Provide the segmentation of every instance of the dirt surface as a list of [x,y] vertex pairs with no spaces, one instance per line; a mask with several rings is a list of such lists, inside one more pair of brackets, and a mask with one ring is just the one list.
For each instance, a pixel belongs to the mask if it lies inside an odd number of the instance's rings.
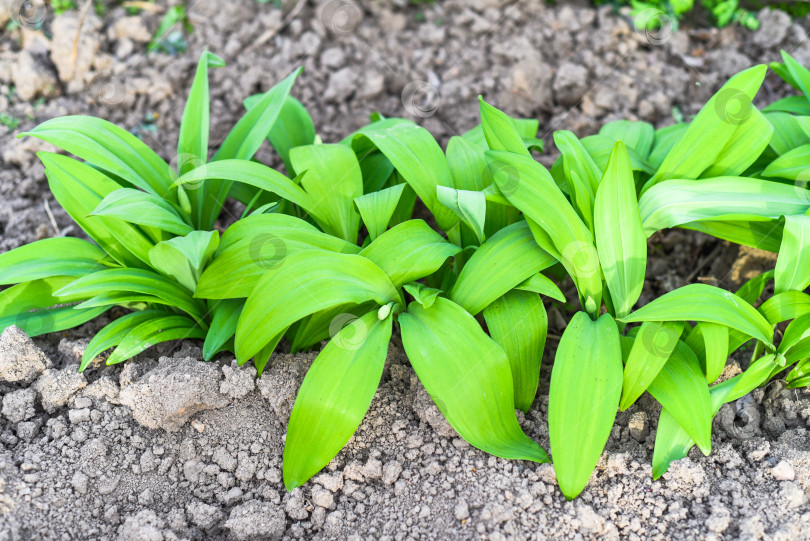
[[[695,538],[810,539],[810,392],[785,390],[779,381],[723,408],[715,421],[712,456],[704,457],[695,450],[655,483],[650,468],[658,408],[648,395],[620,416],[590,485],[575,502],[566,502],[557,489],[552,466],[495,459],[468,446],[445,422],[416,379],[399,347],[392,346],[380,389],[358,433],[321,476],[288,494],[281,483],[281,458],[287,419],[298,387],[314,355],[278,354],[260,381],[250,368],[235,368],[229,358],[205,364],[195,343],[160,345],[121,367],[95,367],[80,376],[75,369],[87,340],[110,316],[74,330],[31,340],[12,328],[0,336],[0,539],[87,539],[315,538],[356,539]],[[81,235],[50,195],[35,152],[49,146],[17,135],[44,120],[64,114],[94,114],[125,126],[172,162],[182,107],[198,56],[206,46],[229,63],[211,73],[213,148],[242,114],[241,100],[274,84],[300,64],[306,67],[293,92],[308,108],[324,141],[336,141],[363,124],[370,112],[414,118],[444,141],[478,123],[477,94],[516,116],[538,117],[549,150],[540,161],[553,162],[552,129],[570,129],[583,137],[613,118],[640,118],[662,126],[673,122],[673,108],[689,117],[732,73],[756,63],[777,60],[780,47],[810,65],[809,20],[792,23],[782,12],[762,12],[759,31],[687,29],[645,35],[608,8],[476,0],[403,7],[404,2],[375,2],[361,7],[336,0],[292,6],[287,14],[271,5],[244,0],[233,2],[191,1],[188,49],[175,57],[144,51],[162,13],[129,15],[116,7],[101,18],[89,12],[77,37],[78,13],[40,13],[44,31],[20,28],[0,36],[0,111],[21,122],[13,130],[0,126],[0,252],[53,234]],[[675,230],[653,238],[644,300],[694,280],[730,287],[774,264],[767,254],[731,248],[705,236]],[[548,449],[546,414],[549,367],[555,344],[551,339],[539,393],[530,414],[519,418],[526,432]],[[761,94],[764,103],[780,97],[788,90],[771,74]],[[20,2],[0,0],[0,25],[5,26],[9,6]],[[727,366],[726,377],[747,365],[743,355]],[[280,165],[268,146],[257,157],[266,163]],[[552,333],[560,334],[562,318],[551,309]]]

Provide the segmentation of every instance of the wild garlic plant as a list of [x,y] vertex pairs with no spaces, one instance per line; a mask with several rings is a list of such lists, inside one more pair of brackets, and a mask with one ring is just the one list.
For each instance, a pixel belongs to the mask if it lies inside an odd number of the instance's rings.
[[[80,369],[111,347],[108,364],[128,359],[157,342],[181,338],[202,338],[205,360],[230,350],[241,364],[252,360],[261,375],[282,340],[294,351],[309,350],[328,340],[305,376],[292,410],[284,451],[284,482],[289,490],[304,483],[330,462],[361,424],[380,382],[392,336],[397,332],[416,375],[449,423],[472,445],[499,457],[547,462],[550,456],[522,430],[515,410],[529,411],[537,392],[548,324],[544,300],[571,308],[555,281],[568,274],[577,290],[578,306],[561,338],[552,369],[548,413],[550,449],[562,494],[573,499],[584,489],[611,432],[616,415],[648,391],[662,406],[653,460],[655,478],[696,444],[705,454],[711,450],[711,421],[721,406],[782,374],[793,388],[810,384],[810,295],[810,245],[807,233],[810,192],[791,173],[804,158],[788,155],[801,147],[804,122],[798,99],[760,111],[752,104],[767,67],[756,66],[731,78],[690,123],[656,129],[644,122],[619,121],[606,124],[598,134],[580,139],[565,130],[553,134],[561,156],[549,172],[531,154],[542,150],[537,121],[512,118],[480,99],[481,124],[441,147],[429,132],[411,121],[374,115],[371,123],[337,143],[322,143],[304,106],[289,94],[297,71],[266,93],[245,100],[248,111],[209,160],[208,70],[222,61],[208,52],[201,58],[183,116],[176,159],[169,164],[132,135],[98,118],[68,117],[47,121],[28,133],[59,146],[83,160],[41,153],[53,195],[92,240],[50,238],[0,255],[2,284],[17,284],[0,292],[0,327],[16,323],[32,335],[78,326],[116,305],[133,311],[105,326],[89,343]],[[682,227],[779,253],[776,266],[734,293],[703,284],[689,284],[637,308],[646,272],[648,237],[670,227]],[[752,343],[752,362],[744,372],[718,383],[732,352]],[[221,233],[215,227],[228,196],[245,204],[242,216]],[[284,163],[285,174],[251,159],[266,138]],[[773,69],[798,86],[806,75],[787,60]],[[755,307],[771,279],[776,295]],[[426,208],[430,220],[414,219],[417,201]]]

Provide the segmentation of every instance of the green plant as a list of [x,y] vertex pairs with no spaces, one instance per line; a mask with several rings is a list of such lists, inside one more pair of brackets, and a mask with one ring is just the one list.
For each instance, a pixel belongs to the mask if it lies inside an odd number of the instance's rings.
[[[288,489],[301,485],[332,460],[359,426],[374,397],[397,322],[406,355],[429,395],[459,435],[479,449],[504,458],[548,462],[548,454],[521,429],[514,409],[529,410],[537,391],[548,322],[542,295],[575,310],[558,346],[551,377],[548,414],[550,448],[562,494],[573,499],[584,489],[613,427],[617,410],[629,408],[646,390],[663,406],[652,465],[656,478],[695,444],[706,454],[711,449],[711,422],[720,407],[783,373],[792,388],[809,385],[810,286],[810,192],[784,176],[762,179],[775,160],[777,124],[751,104],[767,71],[760,65],[730,78],[691,122],[657,130],[644,122],[609,122],[597,135],[580,139],[565,130],[553,134],[561,156],[549,172],[531,154],[542,150],[537,121],[512,118],[480,99],[481,124],[440,147],[429,132],[410,121],[373,115],[372,122],[335,145],[322,143],[304,106],[288,94],[298,71],[264,94],[246,99],[247,112],[208,161],[208,69],[222,63],[208,52],[200,60],[181,124],[176,163],[170,166],[136,138],[105,121],[80,117],[50,120],[29,132],[88,161],[42,153],[52,192],[96,244],[76,239],[49,239],[0,255],[3,283],[19,284],[0,292],[0,327],[16,322],[31,334],[79,325],[114,305],[137,310],[105,326],[90,342],[81,369],[103,350],[116,347],[107,362],[125,360],[155,342],[182,337],[204,338],[203,358],[232,350],[241,365],[252,359],[260,375],[282,339],[295,351],[311,349],[328,340],[305,377],[293,407],[284,450],[284,482]],[[686,285],[634,310],[645,281],[648,237],[671,226],[702,231],[726,240],[779,252],[776,267],[733,293],[703,284]],[[752,363],[743,373],[718,383],[730,354],[753,342]],[[245,205],[243,215],[220,235],[214,227],[228,195]],[[286,175],[251,159],[266,137],[283,162]],[[580,302],[568,304],[555,282],[569,276]],[[418,199],[439,231],[416,217]],[[755,308],[770,280],[776,294]],[[780,342],[774,334],[789,321]],[[803,74],[787,61],[786,72]]]
[[[220,235],[213,227],[232,184],[225,182],[178,186],[174,181],[187,170],[204,166],[208,159],[208,68],[224,65],[219,58],[207,52],[201,57],[183,117],[176,160],[170,165],[128,132],[98,118],[76,116],[51,119],[25,134],[40,138],[88,161],[45,152],[37,154],[45,165],[51,193],[93,242],[70,238],[45,239],[0,255],[0,284],[17,284],[0,293],[0,327],[16,324],[32,336],[69,328],[88,321],[116,305],[138,310],[111,322],[92,339],[82,359],[81,371],[102,351],[116,347],[107,360],[108,364],[124,361],[156,343],[179,338],[205,338],[206,359],[228,346],[229,335],[221,330],[233,308],[230,303],[214,302],[192,297],[198,280],[220,243]],[[214,156],[211,163],[236,158],[249,161],[284,108],[297,71],[261,97],[252,109],[237,123]]]

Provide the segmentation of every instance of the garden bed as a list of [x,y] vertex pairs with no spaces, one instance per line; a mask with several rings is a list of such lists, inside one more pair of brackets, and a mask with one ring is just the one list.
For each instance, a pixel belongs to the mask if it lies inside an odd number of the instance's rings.
[[[195,343],[161,345],[126,364],[75,373],[83,347],[107,317],[77,329],[33,340],[8,330],[0,340],[0,380],[10,364],[31,369],[28,385],[0,384],[4,399],[0,428],[0,532],[13,539],[69,537],[143,539],[222,537],[422,538],[633,537],[805,538],[810,520],[810,392],[786,389],[779,381],[723,408],[714,423],[712,455],[704,457],[695,450],[655,483],[650,469],[658,405],[647,395],[619,417],[595,474],[580,498],[568,503],[557,489],[552,465],[497,459],[471,447],[447,424],[413,373],[396,339],[389,352],[381,386],[358,432],[322,475],[288,494],[281,480],[281,457],[287,420],[300,382],[315,354],[277,354],[260,380],[252,369],[231,367],[229,358],[205,364]],[[212,147],[216,147],[241,113],[241,100],[276,83],[299,65],[306,67],[293,92],[307,106],[324,141],[332,142],[364,124],[369,112],[416,118],[442,142],[478,123],[475,95],[480,94],[511,115],[538,118],[548,149],[552,130],[569,129],[584,137],[612,118],[638,118],[662,126],[673,123],[673,114],[693,115],[730,75],[753,64],[778,60],[780,47],[789,50],[803,65],[810,65],[809,21],[793,23],[779,12],[761,14],[761,29],[688,30],[645,35],[609,9],[569,4],[554,7],[484,0],[402,8],[384,3],[361,10],[330,1],[287,17],[270,5],[245,1],[221,6],[198,1],[189,11],[195,31],[187,36],[188,49],[176,57],[144,53],[160,15],[142,14],[122,22],[123,8],[84,19],[75,62],[70,54],[79,16],[75,11],[44,21],[52,42],[29,29],[4,35],[0,44],[0,110],[21,123],[0,136],[0,252],[54,234],[81,234],[50,195],[36,151],[54,147],[15,135],[50,117],[90,113],[131,129],[171,162],[184,100],[198,56],[205,46],[225,58],[228,66],[211,71]],[[643,299],[698,281],[730,287],[774,265],[774,258],[691,232],[672,231],[653,237]],[[556,343],[550,338],[538,396],[528,415],[518,417],[527,434],[548,449],[546,412],[550,363]],[[439,93],[426,103],[406,90],[412,81],[428,81]],[[771,73],[760,96],[767,103],[789,92]],[[563,323],[551,313],[550,334],[560,336]],[[257,156],[265,163],[280,165],[268,147]],[[550,167],[556,156],[549,152],[540,161]],[[740,370],[732,362],[724,375]]]

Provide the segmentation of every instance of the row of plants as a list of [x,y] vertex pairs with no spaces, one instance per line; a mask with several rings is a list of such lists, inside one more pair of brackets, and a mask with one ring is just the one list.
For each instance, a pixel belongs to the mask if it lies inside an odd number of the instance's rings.
[[[369,124],[337,143],[323,144],[305,107],[289,94],[299,71],[244,103],[247,110],[209,160],[209,70],[224,63],[209,52],[200,59],[182,118],[176,157],[168,163],[131,133],[97,117],[69,116],[46,121],[24,135],[50,142],[73,156],[40,151],[51,193],[91,240],[64,237],[41,240],[0,255],[0,319],[0,329],[15,324],[32,336],[74,328],[118,306],[130,311],[103,327],[87,345],[79,370],[106,356],[106,364],[122,363],[157,343],[184,338],[202,340],[205,361],[231,351],[241,365],[252,360],[260,376],[282,339],[295,351],[309,350],[328,340],[307,372],[292,411],[284,450],[283,479],[288,490],[305,483],[338,453],[360,424],[379,385],[392,335],[398,331],[410,363],[430,396],[459,435],[475,447],[502,458],[549,462],[547,452],[521,430],[515,410],[528,411],[535,399],[548,327],[544,296],[571,316],[555,354],[549,391],[548,424],[551,454],[562,494],[573,499],[584,489],[612,430],[617,411],[629,408],[646,391],[662,405],[653,458],[654,478],[694,447],[710,453],[712,420],[721,406],[778,377],[796,388],[810,385],[810,231],[810,73],[788,55],[771,69],[802,93],[757,110],[752,102],[768,70],[763,64],[734,75],[690,122],[657,129],[645,122],[621,120],[604,125],[598,134],[580,139],[567,130],[552,135],[561,156],[549,171],[532,157],[543,149],[536,120],[515,119],[480,99],[481,125],[450,139],[444,151],[428,131],[408,120],[373,115]],[[648,239],[658,231],[675,227],[697,230],[725,240],[778,253],[776,267],[732,292],[704,284],[689,284],[636,309],[645,279]],[[743,373],[720,381],[730,354],[749,347],[752,361]],[[285,173],[260,163],[253,157],[266,138],[279,155]],[[229,197],[244,204],[241,218],[217,230]],[[557,284],[571,278],[578,299],[566,299]],[[774,294],[757,304],[771,281]]]

